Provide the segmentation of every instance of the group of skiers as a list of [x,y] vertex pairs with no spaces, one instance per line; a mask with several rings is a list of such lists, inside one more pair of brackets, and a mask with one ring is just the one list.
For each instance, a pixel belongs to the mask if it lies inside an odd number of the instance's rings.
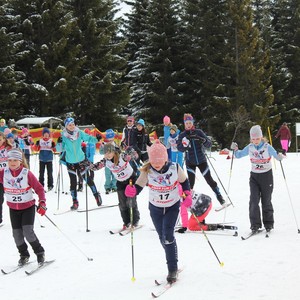
[[[127,124],[124,128],[120,148],[114,142],[114,134],[112,129],[106,130],[106,137],[101,148],[104,158],[95,163],[87,158],[82,148],[82,141],[95,144],[102,138],[98,135],[95,137],[79,129],[71,116],[64,121],[65,127],[58,142],[61,146],[61,159],[67,167],[70,180],[70,189],[72,200],[71,210],[78,210],[79,203],[77,195],[77,179],[78,173],[87,182],[99,207],[102,203],[102,199],[97,189],[91,172],[105,168],[106,179],[111,185],[106,185],[106,191],[117,190],[119,208],[124,228],[134,228],[138,225],[140,217],[136,197],[148,185],[150,215],[166,255],[168,270],[167,280],[170,284],[176,281],[178,270],[178,251],[174,233],[179,211],[182,218],[182,227],[179,232],[183,233],[187,230],[210,230],[204,221],[212,206],[210,197],[193,191],[195,180],[196,168],[198,168],[221,205],[227,205],[217,184],[212,177],[207,161],[205,149],[211,147],[211,141],[203,131],[195,127],[193,115],[186,113],[183,118],[184,130],[180,133],[176,125],[171,124],[169,116],[163,117],[164,129],[164,145],[158,140],[151,141],[145,130],[145,123],[143,119],[138,120],[135,126],[133,116],[127,117]],[[3,193],[5,193],[8,203],[15,242],[20,254],[19,265],[26,264],[30,258],[25,238],[31,245],[39,263],[43,264],[45,259],[44,250],[34,232],[33,227],[35,211],[35,203],[32,188],[38,197],[37,212],[43,216],[46,212],[46,204],[43,174],[46,166],[51,174],[52,165],[46,163],[52,159],[51,154],[55,146],[51,138],[49,129],[43,129],[42,137],[36,145],[40,153],[40,178],[39,182],[30,170],[21,151],[11,145],[4,134],[0,133],[1,166],[0,173],[0,194],[3,204]],[[273,209],[271,199],[273,188],[272,166],[270,160],[272,156],[279,161],[283,158],[283,154],[277,154],[275,150],[263,137],[262,130],[258,124],[250,128],[250,143],[240,151],[237,144],[233,142],[231,146],[236,159],[249,155],[252,167],[250,178],[250,221],[252,230],[256,231],[263,226],[270,231],[274,226]],[[53,189],[53,179],[48,179],[48,190]],[[31,145],[30,138],[24,129],[24,138]],[[185,160],[187,176],[183,169],[183,155]],[[262,220],[259,206],[260,200],[262,204]],[[189,220],[187,210],[191,210],[192,214]],[[0,213],[2,218],[2,204]]]

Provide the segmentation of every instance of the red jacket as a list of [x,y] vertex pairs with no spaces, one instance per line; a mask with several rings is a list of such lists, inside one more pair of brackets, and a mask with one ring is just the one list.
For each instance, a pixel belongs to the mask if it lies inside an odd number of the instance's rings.
[[[28,183],[38,196],[39,200],[39,201],[43,201],[46,202],[45,194],[43,186],[42,186],[33,173],[29,170],[28,175]],[[33,200],[25,203],[15,203],[7,202],[8,206],[12,209],[17,210],[21,210],[26,209],[34,205],[35,205],[35,199],[31,199]],[[10,170],[12,175],[15,177],[18,176],[24,167],[21,165],[19,169],[15,170],[14,171]],[[0,169],[0,183],[3,184],[4,169]]]
[[291,140],[291,135],[290,131],[288,127],[284,125],[282,125],[278,131],[275,137],[278,138],[279,136],[281,140]]

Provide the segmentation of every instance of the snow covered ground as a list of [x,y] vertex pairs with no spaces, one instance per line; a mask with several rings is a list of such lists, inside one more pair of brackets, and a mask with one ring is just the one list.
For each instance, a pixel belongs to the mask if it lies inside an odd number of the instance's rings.
[[[241,236],[249,232],[248,206],[249,190],[248,182],[250,167],[249,158],[234,159],[231,176],[229,194],[234,206],[217,213],[213,209],[207,218],[207,222],[232,222],[239,227],[239,237],[228,236],[225,232],[214,232],[207,235],[211,244],[224,267],[220,266],[207,241],[202,234],[196,233],[176,234],[179,253],[179,266],[184,266],[184,270],[180,275],[178,283],[160,298],[165,299],[246,300],[291,300],[300,299],[299,290],[300,264],[299,260],[300,246],[300,236],[297,232],[300,215],[299,186],[300,170],[299,166],[300,156],[295,153],[288,153],[287,158],[282,163],[286,178],[285,182],[279,161],[273,166],[274,182],[273,202],[275,211],[275,228],[268,240],[263,233],[245,241],[241,241]],[[34,298],[42,300],[64,299],[73,300],[85,299],[94,300],[99,299],[112,300],[151,299],[151,291],[155,291],[154,279],[164,279],[167,272],[164,253],[152,224],[147,207],[147,187],[138,197],[142,228],[133,235],[135,271],[136,282],[132,282],[131,247],[130,234],[124,237],[109,234],[109,230],[117,228],[122,225],[118,207],[93,211],[88,214],[88,233],[85,213],[72,212],[62,215],[54,215],[58,205],[58,194],[53,191],[47,193],[48,217],[54,222],[55,226],[44,217],[37,217],[35,227],[36,233],[45,249],[47,260],[56,259],[55,263],[29,277],[21,270],[9,275],[1,275],[0,295],[1,299],[14,300],[30,300]],[[4,226],[0,227],[1,245],[0,267],[8,270],[17,263],[19,257],[12,237],[7,207],[4,203]],[[231,159],[213,152],[210,160],[225,188],[229,185]],[[104,204],[117,204],[117,194],[104,195],[104,170],[96,172],[96,183],[101,192]],[[198,171],[195,190],[205,193],[213,197],[213,204],[215,208],[219,204]],[[71,204],[71,196],[60,194],[59,210],[67,209]],[[31,159],[32,170],[38,175],[38,159],[34,155]],[[63,170],[64,191],[68,191],[69,181],[66,169]],[[79,196],[80,208],[85,208],[85,189]],[[95,201],[88,189],[88,207],[96,207]],[[57,173],[58,163],[57,157],[54,166],[55,179]],[[35,264],[29,264],[26,269],[31,269]],[[295,218],[290,203],[294,206]],[[217,177],[212,169],[213,176],[217,181]],[[37,259],[32,253],[31,260]]]

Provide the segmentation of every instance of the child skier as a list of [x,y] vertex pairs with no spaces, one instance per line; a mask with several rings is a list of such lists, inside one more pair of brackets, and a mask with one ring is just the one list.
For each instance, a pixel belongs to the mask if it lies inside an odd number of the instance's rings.
[[[115,192],[117,191],[117,187],[116,185],[117,181],[111,170],[106,165],[105,170],[105,182],[104,187],[107,195],[108,194],[111,192]],[[107,129],[105,132],[105,136],[106,138],[104,142],[100,147],[100,154],[104,154],[104,145],[106,144],[110,144],[116,147],[116,145],[114,141],[115,134],[113,130],[111,129]]]
[[178,138],[177,145],[178,150],[185,153],[185,158],[189,181],[192,189],[193,189],[195,181],[196,168],[200,168],[199,169],[202,175],[208,184],[214,192],[219,202],[222,206],[226,206],[225,202],[217,184],[212,177],[207,161],[204,151],[204,148],[209,148],[211,145],[211,141],[202,130],[195,128],[194,123],[194,119],[191,114],[184,114],[184,120],[185,130],[180,134]]
[[177,142],[179,135],[180,132],[175,124],[174,124],[170,126],[170,134],[167,141],[167,145],[166,147],[171,150],[171,161],[177,163],[183,168],[183,153],[177,150]]
[[188,229],[192,231],[200,231],[201,229],[206,231],[211,230],[218,230],[218,224],[206,224],[205,219],[211,210],[212,206],[212,198],[207,195],[203,194],[193,191],[192,194],[192,204],[189,210],[193,213],[188,217],[187,210],[180,210],[182,224],[182,228],[178,229],[176,232],[183,233]]
[[[271,158],[272,156],[278,160],[282,160],[283,156],[277,153],[273,147],[267,143],[263,136],[261,128],[258,124],[250,128],[250,136],[251,142],[242,150],[238,150],[238,145],[234,142],[232,143],[231,148],[234,152],[234,156],[237,158],[241,158],[245,156],[249,155],[251,163],[251,168],[249,184],[250,184],[250,194],[249,213],[252,232],[257,232],[262,226],[263,221],[264,226],[267,231],[272,231],[274,224],[274,212],[271,200],[272,199],[273,185],[273,178]],[[261,222],[261,216],[259,204],[260,200],[262,205],[262,220]]]
[[[77,210],[79,205],[77,197],[77,178],[76,174],[77,170],[79,170],[84,179],[87,180],[87,183],[91,189],[96,201],[97,205],[99,206],[103,203],[100,195],[98,192],[93,180],[91,179],[89,171],[89,167],[91,164],[85,157],[85,155],[81,147],[81,142],[84,141],[97,143],[97,139],[85,133],[75,126],[75,122],[73,118],[69,117],[65,120],[65,127],[62,133],[62,149],[65,153],[64,157],[70,179],[70,190],[73,202],[73,205],[71,206],[71,210]],[[99,139],[102,137],[96,137]]]
[[[115,147],[112,143],[105,144],[103,149],[104,153],[104,159],[94,165],[94,170],[99,170],[104,167],[108,167],[115,177],[117,181],[117,190],[119,203],[119,207],[121,215],[123,222],[123,229],[125,229],[131,225],[133,225],[134,227],[138,226],[140,215],[137,204],[136,199],[133,199],[131,203],[128,200],[125,194],[125,189],[127,185],[131,182],[135,183],[137,176],[130,164],[131,157],[132,151],[130,155],[125,152],[121,153],[119,148]],[[130,204],[133,211],[133,223],[131,224],[130,215]]]
[[21,136],[19,140],[20,144],[20,148],[21,148],[24,154],[27,161],[28,168],[30,168],[30,162],[31,146],[34,145],[33,139],[32,138],[29,133],[28,129],[24,127],[21,132]]
[[47,183],[48,191],[52,190],[54,186],[53,185],[53,151],[55,151],[55,143],[50,137],[50,132],[49,128],[45,127],[42,131],[42,138],[36,142],[36,150],[39,151],[39,181],[44,187],[44,178],[45,168],[47,168],[47,175],[48,179]]
[[13,149],[7,152],[8,167],[0,170],[0,183],[3,184],[5,194],[10,213],[10,218],[12,226],[15,243],[20,254],[20,258],[18,262],[20,266],[25,265],[29,260],[30,255],[28,251],[28,247],[25,241],[25,238],[30,245],[37,256],[37,260],[39,265],[43,264],[45,260],[45,252],[34,231],[35,207],[35,200],[33,194],[33,189],[39,199],[37,208],[37,212],[43,216],[46,212],[46,201],[43,187],[31,171],[27,167],[26,161],[21,151],[17,149]]
[[167,282],[174,283],[177,279],[178,267],[177,246],[174,234],[174,230],[178,216],[181,198],[179,194],[178,182],[181,183],[186,198],[183,202],[186,207],[190,206],[192,202],[189,182],[181,167],[177,163],[168,162],[168,156],[166,147],[157,140],[148,148],[149,161],[141,169],[141,174],[134,185],[127,185],[125,192],[125,196],[136,199],[135,198],[148,183],[149,190],[149,205],[150,215],[159,237],[161,243],[165,251],[168,269]]

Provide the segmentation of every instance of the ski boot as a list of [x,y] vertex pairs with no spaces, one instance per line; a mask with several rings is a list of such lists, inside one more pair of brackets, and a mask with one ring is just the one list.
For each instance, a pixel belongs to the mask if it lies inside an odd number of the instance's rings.
[[37,260],[39,266],[40,264],[40,266],[44,264],[45,260],[45,253],[44,252],[42,253],[37,254]]
[[178,271],[176,270],[172,271],[169,271],[167,278],[167,282],[171,284],[172,284],[177,281],[177,279]]
[[79,205],[78,201],[77,200],[73,200],[73,205],[69,208],[72,210],[77,210]]
[[95,196],[96,201],[97,205],[97,206],[101,206],[102,204],[102,199],[100,193],[97,193]]
[[29,256],[20,256],[20,258],[18,262],[18,266],[23,266],[29,262],[29,257],[31,256],[27,255]]

